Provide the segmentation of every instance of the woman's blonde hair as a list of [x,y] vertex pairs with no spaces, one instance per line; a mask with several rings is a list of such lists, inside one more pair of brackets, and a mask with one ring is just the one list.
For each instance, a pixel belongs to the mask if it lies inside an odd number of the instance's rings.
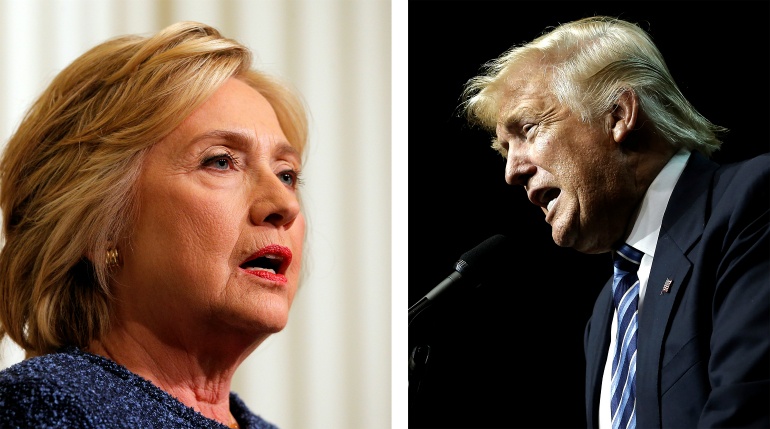
[[277,79],[251,69],[251,55],[248,49],[233,40],[223,38],[216,29],[192,21],[173,24],[152,37],[125,36],[97,45],[62,71],[32,106],[15,134],[10,139],[0,164],[0,208],[3,214],[4,245],[0,254],[0,339],[7,335],[31,356],[54,352],[60,345],[86,346],[109,329],[110,311],[109,270],[105,256],[112,243],[127,235],[137,211],[136,183],[147,150],[169,133],[231,77],[237,77],[258,91],[270,102],[289,142],[302,153],[307,139],[307,121],[303,103],[295,92]]
[[467,82],[463,96],[465,112],[469,120],[491,130],[495,129],[500,107],[500,98],[505,88],[506,81],[517,66],[538,59],[551,73],[549,88],[562,104],[566,105],[584,121],[589,122],[610,110],[622,93],[629,90],[637,94],[641,108],[655,128],[673,147],[699,151],[708,156],[722,144],[716,135],[726,133],[726,129],[712,124],[689,103],[676,85],[659,51],[646,32],[634,24],[614,18],[598,16],[564,24],[522,46],[515,46],[496,59],[485,65],[483,73]]

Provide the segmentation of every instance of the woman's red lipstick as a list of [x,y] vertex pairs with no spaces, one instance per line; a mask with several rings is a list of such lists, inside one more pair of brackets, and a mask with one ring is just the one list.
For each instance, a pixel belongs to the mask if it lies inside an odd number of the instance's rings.
[[289,248],[276,244],[272,244],[260,249],[241,263],[240,267],[249,274],[279,283],[286,283],[288,279],[284,276],[291,262],[292,254]]

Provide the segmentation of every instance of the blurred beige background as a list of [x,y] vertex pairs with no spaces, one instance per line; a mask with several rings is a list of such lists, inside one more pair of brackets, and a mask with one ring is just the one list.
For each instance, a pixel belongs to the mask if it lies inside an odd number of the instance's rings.
[[[391,3],[383,0],[316,0],[298,1],[260,0],[0,0],[0,144],[4,145],[28,107],[56,73],[89,48],[109,38],[130,33],[153,33],[176,21],[193,20],[208,24],[251,48],[257,56],[256,67],[287,77],[305,97],[311,114],[311,132],[303,195],[309,227],[306,250],[308,276],[296,298],[287,329],[261,346],[241,367],[232,385],[254,412],[283,428],[391,428]],[[15,346],[6,342],[0,346],[0,369],[9,366],[24,357]]]

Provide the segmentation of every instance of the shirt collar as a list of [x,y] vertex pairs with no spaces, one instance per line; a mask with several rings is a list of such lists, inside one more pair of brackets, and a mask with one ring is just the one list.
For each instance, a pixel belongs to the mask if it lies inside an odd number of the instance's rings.
[[670,197],[677,182],[689,159],[690,151],[682,148],[672,157],[652,182],[645,194],[631,232],[626,240],[627,244],[650,256],[654,256],[662,220]]

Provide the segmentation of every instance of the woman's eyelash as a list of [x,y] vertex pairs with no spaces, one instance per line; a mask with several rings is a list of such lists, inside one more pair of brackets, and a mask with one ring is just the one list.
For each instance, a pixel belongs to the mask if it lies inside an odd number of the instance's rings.
[[296,186],[297,187],[298,187],[303,184],[304,184],[304,181],[300,171],[293,170],[295,174]]
[[232,167],[238,166],[240,159],[236,156],[232,154],[228,153],[220,153],[206,158],[202,161],[201,165],[208,165],[215,161],[219,159],[227,159]]
[[[223,171],[234,168],[239,165],[239,157],[227,152],[213,155],[206,158],[201,161],[201,165]],[[292,169],[287,169],[277,173],[279,179],[283,180],[285,175],[290,176],[291,183],[287,183],[287,185],[295,189],[304,183],[300,171]],[[221,164],[222,169],[211,164],[219,160],[227,160],[227,166]]]
[[292,180],[292,184],[288,185],[295,189],[302,185],[304,182],[302,179],[300,171],[290,169],[288,170],[284,170],[278,173],[279,180],[280,178],[281,180],[283,175],[287,175],[291,176]]

